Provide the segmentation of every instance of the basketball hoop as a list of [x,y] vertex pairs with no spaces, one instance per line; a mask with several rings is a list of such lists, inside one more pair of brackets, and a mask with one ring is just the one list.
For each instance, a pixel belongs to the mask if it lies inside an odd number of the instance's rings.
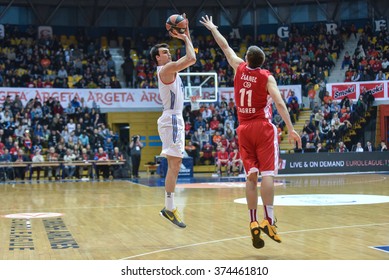
[[200,95],[192,95],[191,97],[190,95],[191,111],[195,111],[200,109],[200,102],[197,101],[200,99]]

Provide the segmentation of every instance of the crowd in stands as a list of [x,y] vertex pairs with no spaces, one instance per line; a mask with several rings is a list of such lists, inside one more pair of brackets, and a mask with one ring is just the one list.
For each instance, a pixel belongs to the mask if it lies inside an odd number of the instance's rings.
[[[24,180],[27,174],[30,180],[35,172],[39,181],[41,170],[44,170],[44,176],[50,179],[80,178],[84,175],[89,178],[98,178],[102,175],[105,180],[114,175],[118,166],[110,167],[106,165],[92,165],[88,164],[77,166],[71,164],[77,161],[83,162],[112,160],[119,161],[125,159],[123,154],[119,149],[119,136],[107,127],[104,114],[100,113],[98,108],[90,108],[86,106],[75,97],[67,108],[63,108],[58,100],[50,98],[42,104],[39,99],[32,99],[24,107],[17,94],[13,100],[9,95],[0,109],[0,171],[2,178],[12,179],[17,178]],[[31,168],[23,163],[59,162],[66,163],[62,165],[55,165],[43,167],[39,166]],[[87,170],[85,175],[83,169]],[[21,167],[15,164],[22,164]]]
[[[115,74],[118,66],[123,68],[126,86],[138,88],[157,87],[155,68],[149,58],[149,50],[152,45],[172,39],[163,34],[146,37],[140,32],[134,41],[123,41],[126,55],[124,65],[115,65],[108,48],[102,47],[95,41],[87,39],[84,34],[76,34],[76,42],[65,46],[57,36],[37,38],[32,28],[22,32],[16,27],[6,26],[5,36],[0,42],[0,86],[7,87],[100,88],[121,88],[120,82]],[[343,47],[344,39],[355,33],[349,30],[340,32],[336,35],[327,33],[324,23],[308,28],[293,26],[288,40],[282,40],[274,35],[260,35],[256,38],[230,39],[230,45],[243,57],[247,47],[252,44],[260,45],[266,53],[267,57],[264,67],[271,70],[279,85],[302,84],[303,96],[309,96],[312,115],[302,132],[304,148],[311,147],[334,151],[342,145],[342,137],[372,104],[372,100],[362,94],[360,99],[354,103],[349,100],[342,100],[339,105],[326,94],[325,84]],[[42,104],[39,100],[30,100],[24,107],[17,96],[13,100],[8,96],[0,110],[1,140],[3,159],[40,161],[42,151],[48,151],[43,160],[56,159],[71,160],[89,157],[109,157],[118,143],[117,136],[107,128],[104,119],[97,109],[84,106],[82,100],[74,100],[64,109],[57,100],[50,99]],[[221,172],[223,153],[228,153],[229,162],[228,171],[241,170],[238,147],[238,138],[234,130],[238,125],[235,104],[232,100],[222,100],[217,104],[203,104],[199,110],[193,112],[189,105],[184,110],[186,125],[187,152],[195,158],[195,164],[215,164]],[[362,73],[367,72],[372,80],[381,72],[389,74],[388,47],[389,36],[386,30],[374,36],[368,23],[359,39],[357,52],[347,58],[342,67],[348,67]],[[233,87],[233,71],[211,36],[193,35],[193,43],[198,52],[197,63],[191,67],[191,72],[217,72],[219,87]],[[298,120],[302,102],[292,94],[285,100],[293,123]],[[284,130],[283,121],[273,106],[273,121],[278,130],[280,141]],[[80,170],[67,168],[62,174],[66,176],[81,176]],[[176,40],[175,60],[181,56],[180,42]],[[58,177],[58,170],[45,170],[54,177]],[[104,169],[102,173],[106,178],[110,172]],[[321,104],[314,101],[317,94],[320,98]],[[132,59],[131,53],[136,53],[136,60]],[[375,66],[379,60],[380,67]]]
[[[146,37],[140,32],[133,41],[127,39],[122,43],[126,54],[125,61],[122,65],[115,65],[108,47],[102,47],[97,40],[90,40],[82,33],[75,35],[75,41],[67,45],[63,44],[58,36],[37,38],[32,28],[21,32],[17,26],[6,26],[5,28],[5,36],[0,42],[0,85],[7,87],[99,88],[120,88],[121,84],[115,74],[118,67],[122,67],[125,77],[127,86],[138,88],[157,87],[157,80],[155,74],[155,67],[151,62],[148,54],[150,47],[156,43],[170,41],[176,49],[175,58],[181,57],[182,43],[178,39],[173,40],[163,33]],[[252,44],[257,44],[263,48],[267,56],[264,67],[270,70],[275,77],[279,85],[298,84],[302,85],[304,97],[316,85],[322,86],[327,80],[343,47],[345,39],[352,33],[352,29],[335,34],[327,34],[325,24],[317,24],[310,28],[293,26],[288,40],[284,40],[274,35],[259,35],[256,39],[251,36],[240,39],[230,39],[230,44],[236,52],[243,56],[247,47]],[[357,51],[353,55],[346,53],[342,67],[349,67],[346,76],[346,80],[372,80],[383,77],[389,72],[389,56],[387,47],[389,40],[388,31],[383,31],[376,35],[371,31],[371,25],[367,23],[359,39]],[[233,72],[222,53],[210,36],[193,35],[193,44],[198,50],[198,60],[191,68],[191,72],[202,72],[217,71],[220,86],[233,87]],[[136,59],[132,59],[131,53],[135,54]],[[363,74],[366,69],[367,75]]]
[[120,88],[121,86],[116,76],[116,66],[108,49],[102,48],[92,40],[87,40],[83,35],[77,36],[77,44],[63,45],[57,36],[37,38],[33,30],[28,29],[24,32],[19,31],[18,27],[11,27],[7,25],[5,28],[5,37],[0,40],[0,85],[4,87],[59,88]]
[[373,33],[371,26],[367,24],[364,29],[364,32],[359,36],[358,45],[353,54],[346,52],[342,62],[342,69],[348,67],[345,73],[345,82],[350,82],[378,80],[388,80],[389,76],[389,34],[387,30],[382,30],[377,34]]
[[329,92],[326,93],[320,104],[316,101],[315,103],[309,120],[306,120],[300,135],[302,140],[302,151],[296,148],[294,152],[300,152],[304,151],[313,152],[324,152],[328,151],[337,152],[345,152],[349,150],[353,150],[353,143],[344,143],[343,139],[359,120],[364,119],[374,100],[373,94],[365,93],[361,93],[358,100],[354,102],[346,96],[339,102],[338,102],[330,97]]

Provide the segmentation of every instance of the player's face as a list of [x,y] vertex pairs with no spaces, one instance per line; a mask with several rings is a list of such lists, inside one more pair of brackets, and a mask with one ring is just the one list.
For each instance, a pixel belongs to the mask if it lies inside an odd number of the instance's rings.
[[164,65],[172,60],[171,57],[171,55],[169,49],[165,48],[159,48],[159,56],[157,56],[157,59],[159,63],[159,65]]

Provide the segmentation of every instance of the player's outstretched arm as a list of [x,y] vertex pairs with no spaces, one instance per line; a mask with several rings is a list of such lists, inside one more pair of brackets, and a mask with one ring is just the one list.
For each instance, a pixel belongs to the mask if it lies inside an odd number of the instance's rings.
[[214,24],[212,20],[212,16],[204,15],[200,21],[208,30],[210,30],[216,42],[222,50],[226,57],[231,67],[235,70],[236,70],[239,65],[243,60],[237,56],[233,49],[230,47],[227,41],[222,34],[218,31],[218,27]]

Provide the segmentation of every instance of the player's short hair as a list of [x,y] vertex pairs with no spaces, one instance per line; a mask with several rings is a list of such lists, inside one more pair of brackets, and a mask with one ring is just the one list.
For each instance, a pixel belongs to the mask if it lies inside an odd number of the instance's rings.
[[158,65],[158,63],[156,57],[158,54],[159,56],[159,48],[169,48],[169,45],[165,43],[159,43],[161,44],[157,44],[151,48],[150,53],[151,58],[153,62],[157,65]]
[[247,51],[246,56],[247,61],[248,65],[250,68],[254,68],[261,67],[263,64],[265,60],[265,54],[262,50],[262,49],[257,46],[250,46]]

